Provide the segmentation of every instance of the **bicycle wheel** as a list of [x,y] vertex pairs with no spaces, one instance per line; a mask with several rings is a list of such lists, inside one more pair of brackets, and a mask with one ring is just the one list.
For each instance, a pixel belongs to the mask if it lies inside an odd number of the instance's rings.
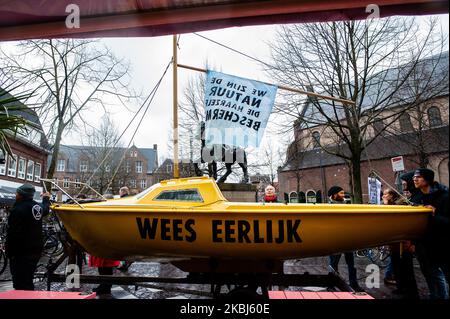
[[390,258],[390,250],[388,246],[382,246],[380,250],[380,261],[384,261],[388,259],[389,256]]
[[42,254],[48,257],[54,257],[60,255],[63,251],[63,246],[56,236],[52,235],[49,235],[44,238],[44,245]]
[[367,250],[367,256],[369,260],[373,263],[377,264],[377,263],[379,260],[380,254],[379,249],[375,247]]
[[5,252],[2,250],[0,250],[0,274],[2,274],[6,269],[8,260],[7,259]]
[[360,258],[365,257],[366,257],[367,252],[366,251],[368,250],[364,249],[362,250],[360,250],[356,251],[355,255]]

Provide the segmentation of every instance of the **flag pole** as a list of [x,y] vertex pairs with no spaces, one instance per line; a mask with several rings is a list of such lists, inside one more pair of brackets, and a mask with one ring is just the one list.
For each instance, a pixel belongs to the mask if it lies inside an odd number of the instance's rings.
[[173,149],[174,153],[173,178],[179,178],[178,147],[178,112],[177,103],[178,105],[177,96],[177,66],[178,68],[177,59],[177,36],[176,33],[173,37],[173,138],[174,142]]
[[[281,85],[264,82],[263,83],[270,85],[274,85],[278,87],[280,89],[296,93],[303,94],[314,97],[328,100],[332,100],[338,102],[345,103],[343,104],[355,105],[355,102],[350,100],[323,95],[312,92],[300,90],[298,89],[285,86]],[[195,71],[202,72],[206,73],[208,71],[205,69],[199,68],[185,65],[181,64],[177,64],[178,67]]]

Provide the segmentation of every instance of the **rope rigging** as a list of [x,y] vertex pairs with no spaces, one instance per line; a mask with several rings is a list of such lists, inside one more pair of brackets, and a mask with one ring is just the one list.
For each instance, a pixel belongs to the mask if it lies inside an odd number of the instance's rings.
[[[169,68],[173,61],[172,58],[167,65],[162,75],[149,94],[140,107],[121,134],[96,168],[86,182],[86,184],[90,184],[89,183],[95,175],[99,169],[105,162],[116,146],[125,133],[134,121],[145,105],[147,105],[143,114],[126,148],[124,148],[124,151],[120,161],[111,179],[106,188],[107,189],[109,188],[117,173],[122,163],[126,153],[130,146],[142,122],[144,117],[148,110],[155,96],[157,91]],[[81,190],[78,192],[77,197],[82,193],[86,186],[83,186]]]
[[223,47],[234,52],[239,54],[248,58],[264,65],[270,68],[274,69],[275,68],[271,65],[263,61],[249,55],[238,50],[232,48],[228,46],[216,41],[204,36],[194,32],[193,34],[206,40]]
[[148,110],[154,98],[159,87],[169,68],[173,61],[174,60],[171,60],[166,67],[166,68],[163,74],[159,80],[156,86],[153,94],[135,130],[127,146],[124,150],[123,154],[119,163],[111,179],[106,188],[107,189],[108,189],[114,180],[122,164],[125,157],[125,155],[131,144]]

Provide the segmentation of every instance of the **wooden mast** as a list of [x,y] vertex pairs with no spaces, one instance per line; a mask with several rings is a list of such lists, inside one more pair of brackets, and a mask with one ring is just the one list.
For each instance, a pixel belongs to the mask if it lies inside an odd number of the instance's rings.
[[174,163],[173,168],[173,178],[179,178],[178,151],[178,112],[177,103],[178,105],[177,96],[177,66],[178,68],[177,61],[177,36],[176,33],[173,37],[173,143],[174,141],[173,147],[174,155],[173,159]]

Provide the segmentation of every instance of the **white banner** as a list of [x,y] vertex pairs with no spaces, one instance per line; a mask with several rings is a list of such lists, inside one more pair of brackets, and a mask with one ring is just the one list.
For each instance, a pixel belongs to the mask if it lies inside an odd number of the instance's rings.
[[258,147],[262,139],[275,99],[277,87],[275,86],[252,80],[238,77],[214,71],[208,70],[205,89],[205,136],[207,145],[222,144],[244,148],[249,146]]
[[381,204],[381,182],[376,178],[369,177],[368,180],[368,188],[369,200],[369,204]]

